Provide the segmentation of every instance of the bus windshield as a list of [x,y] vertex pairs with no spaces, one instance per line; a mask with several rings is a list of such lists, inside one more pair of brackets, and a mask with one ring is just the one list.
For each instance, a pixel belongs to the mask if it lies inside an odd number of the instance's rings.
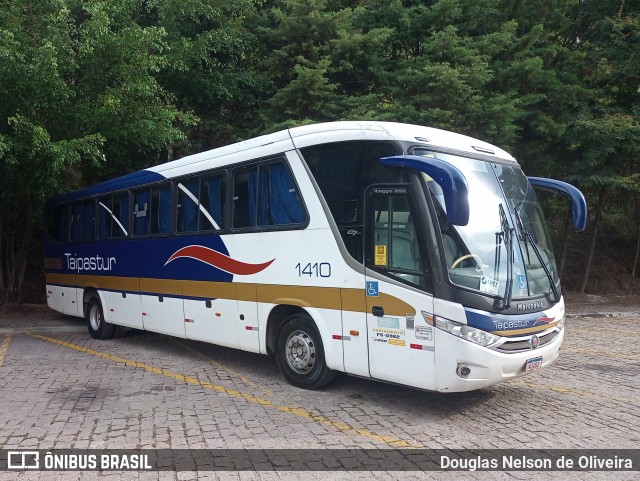
[[558,282],[558,276],[550,238],[540,205],[533,189],[517,164],[508,165],[438,153],[428,153],[418,154],[433,156],[451,163],[461,170],[468,181],[470,214],[468,224],[464,226],[451,225],[446,218],[446,209],[440,187],[425,174],[425,180],[435,199],[443,242],[445,258],[450,280],[454,284],[504,299],[535,297],[553,292],[557,294],[555,287]]

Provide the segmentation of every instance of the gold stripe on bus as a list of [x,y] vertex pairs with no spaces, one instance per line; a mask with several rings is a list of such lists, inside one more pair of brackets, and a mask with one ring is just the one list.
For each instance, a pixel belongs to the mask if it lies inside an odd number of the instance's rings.
[[113,290],[133,292],[140,292],[140,279],[132,277],[98,276],[84,275],[77,275],[76,277],[77,283],[79,283],[81,287],[90,287]]
[[[409,304],[393,296],[384,293],[380,293],[375,297],[369,297],[370,304],[374,304],[383,308],[386,315],[402,316],[403,317],[409,314],[415,315],[416,309]],[[364,289],[349,289],[345,288],[341,290],[342,310],[357,312],[368,312],[367,303],[367,298]]]
[[165,295],[170,296],[177,296],[179,297],[183,295],[183,290],[181,280],[148,278],[140,278],[140,293],[148,293]]
[[257,288],[256,284],[250,283],[234,283],[236,287],[236,297],[238,301],[255,302],[257,301]]
[[[378,297],[371,297],[369,298],[371,303],[384,308],[384,315],[400,316],[404,317],[408,314],[416,315],[416,309],[409,304],[393,296],[380,292]],[[375,299],[375,301],[371,301],[371,300]]]
[[[81,287],[85,288],[90,287],[109,290],[182,297],[193,297],[295,305],[296,306],[362,312],[368,312],[364,290],[328,287],[301,286],[244,283],[176,280],[166,279],[64,274],[46,273],[46,283]],[[391,295],[381,293],[375,299],[375,304],[383,308],[387,315],[404,316],[408,313],[415,315],[416,310],[409,304]]]
[[183,280],[185,281],[175,281],[181,283],[183,295],[187,297],[195,297],[217,299],[226,299],[237,300],[236,283],[224,282],[194,281]]
[[47,284],[51,284],[76,285],[75,276],[71,274],[63,274],[45,273],[45,280]]
[[72,274],[45,273],[46,284],[56,284],[84,288],[91,287],[101,289],[134,292],[140,292],[139,278],[126,277],[106,276],[77,275]]
[[496,335],[503,336],[511,336],[523,334],[529,334],[544,331],[553,327],[557,325],[560,321],[554,321],[544,325],[521,329],[511,330],[495,331],[491,331],[491,333]]
[[340,290],[341,294],[342,308],[343,310],[357,312],[367,312],[366,303],[366,298],[364,289],[354,289],[344,288]]
[[62,269],[62,258],[45,258],[44,261],[45,265],[45,269]]
[[301,307],[309,307],[341,310],[340,292],[339,288],[281,285],[257,284],[257,302],[294,305]]

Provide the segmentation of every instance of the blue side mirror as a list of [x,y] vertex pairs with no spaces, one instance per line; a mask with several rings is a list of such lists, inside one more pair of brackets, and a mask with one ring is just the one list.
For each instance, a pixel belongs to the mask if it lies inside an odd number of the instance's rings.
[[584,197],[580,190],[568,183],[561,181],[552,179],[536,177],[528,177],[529,182],[533,187],[567,196],[571,199],[572,207],[574,231],[581,231],[585,229],[587,220],[587,205]]
[[434,158],[411,155],[398,155],[400,156],[385,157],[378,159],[382,164],[393,167],[416,169],[430,176],[441,187],[443,191],[446,210],[448,220],[451,224],[463,226],[468,224],[469,218],[468,185],[466,179],[461,171],[454,166],[442,160]]

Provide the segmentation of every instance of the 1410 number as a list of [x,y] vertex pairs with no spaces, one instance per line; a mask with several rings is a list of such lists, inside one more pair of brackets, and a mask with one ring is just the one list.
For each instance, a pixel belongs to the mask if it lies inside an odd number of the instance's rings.
[[298,263],[295,267],[297,270],[299,276],[320,277],[326,278],[331,276],[331,264],[324,262],[322,263],[308,263],[305,265]]

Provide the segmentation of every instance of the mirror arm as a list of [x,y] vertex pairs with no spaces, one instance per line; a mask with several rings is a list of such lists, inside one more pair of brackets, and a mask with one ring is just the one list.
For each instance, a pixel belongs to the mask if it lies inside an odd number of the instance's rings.
[[587,205],[584,197],[580,190],[568,183],[561,181],[552,179],[536,177],[528,177],[530,184],[535,188],[537,188],[566,196],[570,198],[572,206],[573,222],[574,230],[578,232],[585,229],[587,220]]

